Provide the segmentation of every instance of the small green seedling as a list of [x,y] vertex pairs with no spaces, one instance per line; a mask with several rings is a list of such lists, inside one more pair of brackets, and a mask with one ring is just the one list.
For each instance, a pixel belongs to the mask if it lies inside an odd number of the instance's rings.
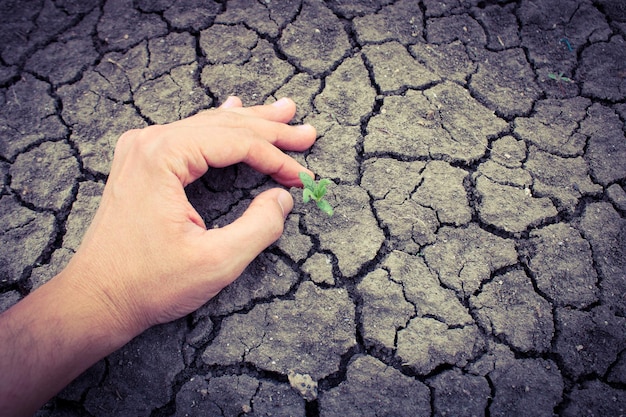
[[315,201],[319,209],[331,217],[333,214],[333,207],[323,198],[327,191],[327,185],[332,182],[328,179],[321,179],[317,184],[311,176],[304,172],[300,172],[299,177],[304,185],[303,194],[303,202],[307,204],[311,199]]
[[548,77],[556,81],[569,82],[574,82],[569,78],[564,76],[562,72],[558,74],[558,75],[554,73],[548,73]]

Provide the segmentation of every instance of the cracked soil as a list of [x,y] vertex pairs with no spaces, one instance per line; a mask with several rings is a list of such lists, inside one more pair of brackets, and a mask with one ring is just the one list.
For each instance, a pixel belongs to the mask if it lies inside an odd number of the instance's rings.
[[[333,180],[328,197],[336,212],[331,219],[301,200],[300,190],[292,189],[296,203],[282,238],[258,257],[235,283],[189,317],[151,329],[91,368],[38,412],[37,416],[492,416],[626,416],[626,3],[621,0],[232,0],[217,2],[209,0],[3,0],[0,11],[0,311],[7,308],[60,271],[73,254],[98,205],[118,136],[128,129],[175,121],[239,95],[247,106],[292,96],[299,108],[295,121],[314,124],[320,137],[310,151],[294,156],[319,175]],[[224,226],[241,213],[257,193],[276,184],[243,165],[213,170],[186,189],[189,198],[210,227]]]

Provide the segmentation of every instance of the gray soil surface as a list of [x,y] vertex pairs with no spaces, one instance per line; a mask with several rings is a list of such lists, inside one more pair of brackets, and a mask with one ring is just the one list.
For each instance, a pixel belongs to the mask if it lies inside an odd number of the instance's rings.
[[[297,205],[287,221],[284,236],[255,260],[234,284],[189,317],[151,329],[91,368],[38,412],[37,416],[321,416],[626,416],[626,3],[622,0],[329,0],[230,0],[218,3],[208,0],[7,0],[0,2],[0,306],[4,310],[60,271],[73,254],[98,205],[118,136],[127,129],[174,121],[223,102],[228,95],[239,95],[246,105],[267,103],[288,95],[299,105],[296,121],[311,123],[319,130],[317,144],[297,158],[322,177],[333,179],[328,196],[336,214],[331,218],[302,201],[299,189],[291,190]],[[190,200],[211,228],[225,225],[241,213],[256,194],[276,184],[242,165],[213,171],[186,189]]]

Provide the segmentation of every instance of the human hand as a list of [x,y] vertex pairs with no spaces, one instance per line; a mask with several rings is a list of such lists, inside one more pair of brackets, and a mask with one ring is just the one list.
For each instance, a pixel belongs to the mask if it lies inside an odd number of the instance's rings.
[[117,332],[127,334],[129,339],[151,326],[181,317],[197,309],[235,279],[256,256],[282,234],[284,219],[294,205],[288,191],[277,188],[266,191],[256,197],[241,218],[224,228],[207,230],[200,216],[187,200],[184,187],[204,174],[208,169],[244,162],[286,186],[300,186],[299,171],[311,172],[279,149],[301,151],[311,146],[317,134],[311,125],[291,126],[285,124],[295,115],[295,105],[292,100],[283,99],[271,105],[243,108],[240,99],[231,97],[218,109],[210,110],[171,124],[130,131],[121,136],[117,144],[109,178],[98,210],[77,252],[63,274],[75,288],[101,303],[100,307]]

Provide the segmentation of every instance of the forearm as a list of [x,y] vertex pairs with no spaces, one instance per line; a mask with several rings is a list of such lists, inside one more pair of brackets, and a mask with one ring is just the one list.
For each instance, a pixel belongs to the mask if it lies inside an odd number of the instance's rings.
[[12,308],[0,316],[0,415],[22,416],[31,415],[42,405],[81,373],[97,361],[125,344],[131,335],[121,336],[115,329],[110,315],[99,300],[82,291],[77,291],[72,282],[75,277],[69,277],[65,271],[32,293]]

